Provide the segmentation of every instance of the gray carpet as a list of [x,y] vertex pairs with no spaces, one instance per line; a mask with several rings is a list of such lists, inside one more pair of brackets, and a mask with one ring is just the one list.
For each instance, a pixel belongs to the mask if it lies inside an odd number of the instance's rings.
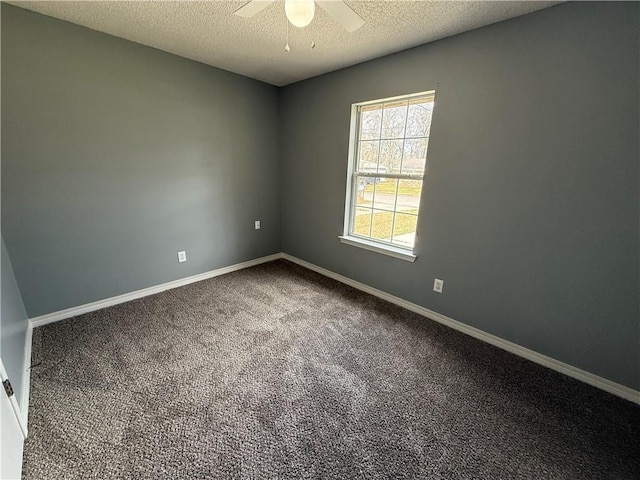
[[640,407],[622,400],[480,342],[417,315],[289,263],[277,261],[35,329],[34,340],[29,437],[25,447],[24,479],[156,478],[269,479],[273,478],[372,479],[625,479],[640,478]]

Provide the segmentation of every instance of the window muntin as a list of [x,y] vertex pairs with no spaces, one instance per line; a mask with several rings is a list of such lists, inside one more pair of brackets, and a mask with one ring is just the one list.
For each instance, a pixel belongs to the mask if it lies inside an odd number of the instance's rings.
[[351,142],[352,147],[349,186],[351,194],[347,207],[347,220],[345,224],[345,235],[389,246],[412,251],[414,247],[420,200],[426,164],[429,135],[434,102],[434,91],[364,103],[354,105],[353,113],[355,120]]

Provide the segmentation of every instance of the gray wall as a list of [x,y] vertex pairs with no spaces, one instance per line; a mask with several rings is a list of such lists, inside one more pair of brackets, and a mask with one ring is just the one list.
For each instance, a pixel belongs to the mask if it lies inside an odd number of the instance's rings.
[[26,343],[26,335],[28,324],[27,316],[18,286],[15,279],[11,263],[3,238],[1,244],[1,250],[0,269],[1,273],[0,294],[1,299],[0,310],[0,356],[13,387],[18,405],[22,407],[22,397],[25,378],[26,374],[24,366],[24,359]]
[[[31,317],[163,283],[280,251],[280,220],[278,162],[278,91],[276,87],[74,25],[2,4],[2,229],[28,313]],[[177,250],[187,251],[188,262],[177,264]],[[254,231],[253,221],[262,220],[262,230]]]
[[[640,388],[639,251],[639,3],[569,3],[288,86],[281,93],[283,251],[388,292],[498,336],[632,388]],[[418,232],[417,261],[413,264],[339,243],[337,236],[342,232],[351,103],[432,89],[437,91]],[[430,292],[435,276],[446,281],[443,295]]]
[[[2,4],[2,229],[30,317],[139,289],[282,250],[557,359],[634,388],[640,388],[639,253],[639,5],[635,3],[569,3],[316,78],[281,89],[122,40]],[[338,243],[343,221],[350,105],[355,102],[436,88],[437,94],[417,247],[418,260],[412,264]],[[446,280],[442,296],[430,291],[434,276]],[[188,252],[189,262],[177,264],[176,251]],[[263,230],[253,231],[254,219],[263,221]]]

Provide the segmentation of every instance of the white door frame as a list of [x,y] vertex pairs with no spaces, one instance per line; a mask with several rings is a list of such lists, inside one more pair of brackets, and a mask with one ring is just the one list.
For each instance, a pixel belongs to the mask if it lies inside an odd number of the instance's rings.
[[[22,458],[24,442],[27,436],[27,430],[22,413],[14,395],[8,397],[5,391],[4,387],[0,387],[0,396],[1,422],[0,459],[0,478],[7,479],[19,479],[21,475],[22,465]],[[6,371],[0,357],[0,378],[2,382],[8,379]]]

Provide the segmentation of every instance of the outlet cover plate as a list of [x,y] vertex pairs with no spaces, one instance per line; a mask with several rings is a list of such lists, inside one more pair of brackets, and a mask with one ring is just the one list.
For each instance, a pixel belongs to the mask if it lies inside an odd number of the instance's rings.
[[443,289],[444,281],[436,278],[435,280],[434,278],[433,291],[438,293],[442,293]]

